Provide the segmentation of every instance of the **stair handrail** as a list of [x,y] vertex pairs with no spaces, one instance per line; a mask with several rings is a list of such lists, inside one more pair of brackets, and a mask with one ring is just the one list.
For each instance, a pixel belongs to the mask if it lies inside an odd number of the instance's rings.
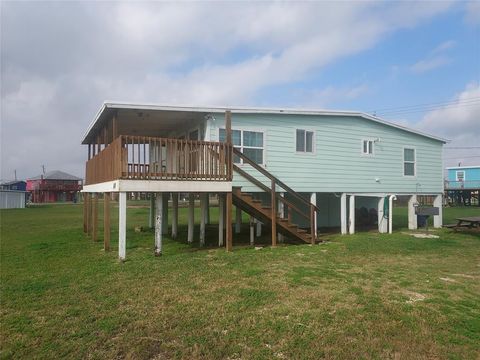
[[241,158],[246,162],[265,176],[271,180],[275,181],[278,185],[292,195],[298,200],[302,202],[306,205],[311,206],[317,211],[321,210],[314,204],[313,204],[301,196],[295,191],[287,185],[272,174],[256,163],[249,158],[239,150],[233,146],[233,153]]

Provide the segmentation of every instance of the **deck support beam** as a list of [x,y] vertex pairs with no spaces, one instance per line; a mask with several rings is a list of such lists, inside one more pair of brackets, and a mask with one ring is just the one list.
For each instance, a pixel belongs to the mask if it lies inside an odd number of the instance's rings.
[[194,227],[194,206],[195,208],[194,199],[194,194],[189,192],[188,197],[189,202],[188,209],[188,232],[187,239],[188,243],[193,243]]
[[206,218],[206,220],[205,218],[206,224],[210,224],[210,197],[208,192],[205,200],[206,202],[206,215],[205,213]]
[[119,240],[118,244],[119,258],[121,261],[125,260],[126,254],[126,192],[120,192],[119,195]]
[[242,212],[240,208],[239,207],[235,207],[236,211],[236,215],[235,230],[235,234],[240,234],[241,232],[242,216]]
[[417,195],[411,195],[408,201],[408,227],[410,230],[414,230],[418,228],[417,221],[417,216],[415,213],[415,209],[416,205],[418,205],[417,199]]
[[84,193],[83,196],[83,229],[84,233],[87,233],[88,229],[88,214],[87,193]]
[[[314,244],[317,238],[318,233],[317,230],[317,217],[318,215],[314,207],[312,210],[313,221],[313,225],[314,229],[313,228],[314,239],[312,239],[312,243]],[[316,208],[317,204],[317,193],[315,192],[310,194],[310,203],[314,205]]]
[[349,200],[349,234],[354,234],[355,232],[355,195],[350,195]]
[[207,202],[206,198],[208,195],[207,193],[204,193],[200,194],[200,227],[199,242],[201,247],[205,246],[205,237],[206,217],[207,219],[206,211],[207,205],[206,200]]
[[98,239],[98,193],[95,193],[93,199],[93,224],[92,237],[93,241],[97,241]]
[[341,234],[347,234],[347,195],[346,193],[342,193],[340,199],[340,208],[341,230]]
[[110,249],[110,237],[111,233],[110,220],[110,200],[111,194],[109,193],[104,193],[104,251],[109,251]]
[[[283,219],[285,214],[285,210],[283,201],[278,201],[278,217],[282,219]],[[280,233],[277,234],[279,244],[280,243],[284,243],[284,235]],[[280,197],[284,198],[284,192],[280,192]]]
[[443,225],[443,196],[440,194],[435,197],[433,204],[434,207],[438,207],[439,209],[439,215],[437,215],[433,216],[433,224],[434,228],[441,228]]
[[256,238],[261,237],[262,231],[262,223],[257,219],[255,219],[256,225]]
[[232,251],[233,246],[232,229],[232,194],[233,193],[229,192],[226,195],[226,251]]
[[385,197],[379,197],[378,202],[377,216],[378,216],[377,220],[379,233],[387,233],[388,231],[388,219],[383,215],[385,215],[384,211],[385,201]]
[[255,220],[252,215],[251,217],[250,215],[249,225],[250,245],[252,246],[254,245],[255,235]]
[[155,247],[154,252],[155,256],[160,256],[162,253],[163,230],[164,222],[164,210],[165,202],[164,204],[165,197],[163,193],[156,195],[155,208],[156,208],[155,229]]
[[225,217],[225,195],[223,194],[219,194],[218,197],[218,202],[219,210],[218,215],[219,213],[218,228],[218,245],[219,247],[223,247],[224,243],[224,237]]
[[176,240],[178,233],[178,209],[179,193],[172,193],[172,238]]
[[393,230],[393,200],[396,198],[395,195],[390,195],[389,198],[389,203],[388,224],[388,230],[389,234],[392,234]]

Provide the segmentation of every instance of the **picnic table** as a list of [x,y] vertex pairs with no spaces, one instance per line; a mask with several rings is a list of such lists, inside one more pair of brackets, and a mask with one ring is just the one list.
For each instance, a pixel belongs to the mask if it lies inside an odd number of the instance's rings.
[[457,222],[455,229],[456,230],[461,227],[467,227],[471,228],[480,226],[480,216],[475,216],[477,217],[470,217],[456,218]]

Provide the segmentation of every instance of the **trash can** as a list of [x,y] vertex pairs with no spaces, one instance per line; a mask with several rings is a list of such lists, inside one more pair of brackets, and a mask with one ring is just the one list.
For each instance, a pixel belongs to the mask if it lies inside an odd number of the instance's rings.
[[417,227],[425,227],[427,221],[429,216],[427,215],[417,215]]

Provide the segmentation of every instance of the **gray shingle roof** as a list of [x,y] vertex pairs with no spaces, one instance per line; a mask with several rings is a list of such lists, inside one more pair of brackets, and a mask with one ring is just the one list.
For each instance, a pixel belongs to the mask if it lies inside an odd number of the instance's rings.
[[[47,172],[43,177],[44,179],[53,180],[74,180],[78,181],[82,180],[82,179],[70,174],[57,170]],[[30,180],[34,180],[41,179],[43,175],[39,175],[28,179]]]

